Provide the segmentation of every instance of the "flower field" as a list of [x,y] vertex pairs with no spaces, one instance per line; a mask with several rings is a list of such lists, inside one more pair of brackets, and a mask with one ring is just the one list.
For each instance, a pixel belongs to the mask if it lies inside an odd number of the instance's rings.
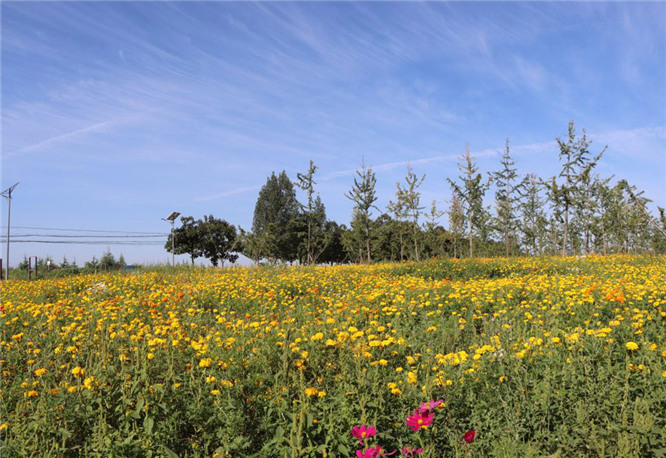
[[448,260],[364,266],[214,269],[181,268],[2,283],[2,456],[212,456],[227,457],[378,456],[396,451],[395,456],[640,456],[666,456],[666,257],[613,256],[576,258]]

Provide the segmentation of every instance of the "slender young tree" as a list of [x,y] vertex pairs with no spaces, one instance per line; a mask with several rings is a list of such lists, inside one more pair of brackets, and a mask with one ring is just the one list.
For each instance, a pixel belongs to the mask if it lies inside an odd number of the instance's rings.
[[510,144],[507,137],[505,148],[501,158],[501,169],[491,174],[491,177],[496,184],[496,190],[495,197],[497,217],[497,226],[502,231],[505,244],[505,254],[508,258],[510,254],[510,237],[515,231],[517,223],[516,210],[516,204],[519,198],[519,192],[522,182],[517,182],[518,174],[515,165],[510,153]]
[[305,191],[307,196],[307,203],[301,206],[305,214],[307,225],[306,254],[306,262],[308,265],[314,263],[313,246],[313,239],[314,209],[315,199],[313,198],[315,181],[314,180],[314,175],[317,169],[312,160],[310,160],[308,171],[305,175],[298,172],[296,185],[301,189]]
[[425,178],[425,174],[419,178],[414,172],[411,166],[409,166],[404,186],[396,182],[396,202],[390,202],[389,206],[396,215],[400,215],[409,218],[411,223],[411,233],[414,251],[413,258],[418,261],[420,259],[418,246],[419,244],[419,236],[420,232],[418,222],[421,212],[425,208],[420,206],[420,193],[418,189],[422,184]]
[[566,141],[558,137],[556,140],[559,148],[559,157],[562,167],[559,176],[563,181],[559,187],[558,200],[562,203],[563,213],[563,228],[562,255],[565,256],[568,252],[570,217],[572,206],[581,205],[576,199],[578,194],[580,181],[589,175],[605,152],[606,147],[593,159],[590,155],[589,147],[592,142],[587,140],[585,129],[579,139],[576,134],[573,120],[569,123]]
[[449,230],[453,236],[454,258],[460,258],[461,254],[458,241],[464,237],[465,215],[462,199],[458,193],[454,190],[448,211],[447,211],[449,222]]
[[345,196],[354,202],[354,217],[352,221],[352,231],[360,231],[360,239],[365,247],[365,261],[371,263],[372,218],[372,209],[376,208],[374,204],[377,199],[375,188],[376,186],[376,177],[371,168],[366,168],[362,161],[361,169],[357,170],[352,189]]
[[521,211],[522,217],[519,225],[523,240],[528,247],[532,256],[540,254],[543,246],[547,223],[547,219],[543,210],[544,202],[541,193],[542,185],[538,177],[534,174],[529,174],[522,180],[521,195],[522,199],[520,200],[519,207]]
[[461,185],[447,178],[447,180],[453,189],[455,194],[459,196],[464,204],[465,214],[465,218],[468,223],[469,251],[469,256],[474,257],[473,233],[476,231],[483,235],[488,231],[484,226],[487,220],[486,212],[483,206],[483,198],[490,185],[491,180],[484,182],[481,173],[478,173],[478,168],[472,160],[472,158],[468,145],[466,151],[461,156],[461,162],[457,163],[461,174],[459,178]]

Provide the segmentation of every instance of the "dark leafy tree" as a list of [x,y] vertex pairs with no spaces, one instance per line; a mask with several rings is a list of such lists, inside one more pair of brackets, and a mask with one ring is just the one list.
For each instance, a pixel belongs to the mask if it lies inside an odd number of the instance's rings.
[[[200,221],[196,221],[192,216],[184,216],[180,218],[181,223],[180,227],[174,229],[173,233],[174,241],[173,245],[174,249],[174,254],[186,254],[190,256],[192,265],[194,265],[196,259],[203,256],[202,236],[200,233]],[[172,234],[170,233],[164,248],[170,253],[172,249]]]
[[212,215],[204,215],[204,218],[198,222],[201,245],[203,256],[210,260],[213,266],[217,267],[220,262],[223,266],[225,260],[234,263],[238,258],[236,251],[236,242],[237,232],[235,227],[224,220],[216,218]]

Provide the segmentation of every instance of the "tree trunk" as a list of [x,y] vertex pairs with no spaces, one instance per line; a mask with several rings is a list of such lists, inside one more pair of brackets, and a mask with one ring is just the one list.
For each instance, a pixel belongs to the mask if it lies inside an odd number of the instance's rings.
[[472,258],[474,257],[473,252],[473,241],[472,226],[472,222],[470,217],[469,224],[469,251],[470,249],[469,257]]
[[569,223],[568,212],[568,204],[565,204],[565,217],[564,230],[562,246],[562,256],[566,256],[567,252],[567,248],[568,228]]

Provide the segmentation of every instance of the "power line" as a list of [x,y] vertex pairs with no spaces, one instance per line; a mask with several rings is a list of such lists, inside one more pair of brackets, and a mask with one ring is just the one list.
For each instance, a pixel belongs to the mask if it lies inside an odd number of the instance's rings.
[[[13,228],[20,229],[59,231],[82,232],[112,233],[133,234],[152,234],[169,235],[155,232],[135,231],[106,230],[75,229],[69,228],[57,228],[45,227],[23,226],[12,226]],[[2,228],[7,228],[3,224]]]
[[[37,237],[60,238],[92,238],[99,237],[99,235],[82,235],[60,234],[16,234],[12,236],[12,240],[15,237]],[[151,238],[164,237],[170,235],[167,233],[155,233],[155,235],[106,235],[103,237],[112,238]],[[2,237],[3,239],[7,237]]]
[[32,243],[55,244],[67,244],[74,245],[72,244],[93,245],[152,245],[156,246],[160,245],[164,245],[164,242],[158,241],[123,241],[113,240],[81,241],[72,241],[50,240],[14,240],[12,236],[12,243]]

